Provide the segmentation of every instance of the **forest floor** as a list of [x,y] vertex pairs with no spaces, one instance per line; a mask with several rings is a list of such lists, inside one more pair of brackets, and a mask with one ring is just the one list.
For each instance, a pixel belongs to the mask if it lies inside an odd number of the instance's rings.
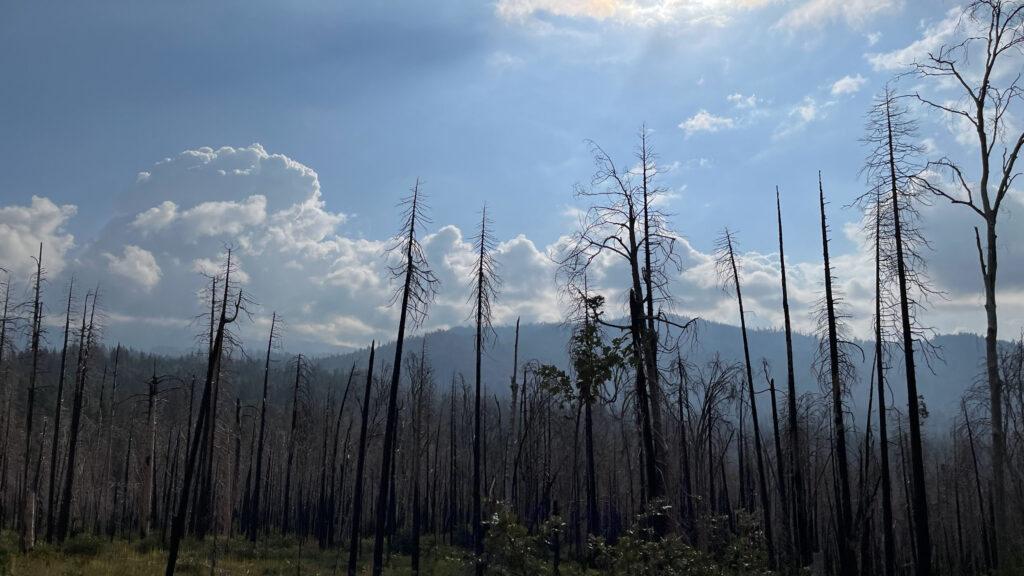
[[[18,554],[16,533],[6,532],[0,535],[0,575],[20,576],[151,576],[163,574],[166,566],[166,551],[151,540],[111,540],[88,535],[78,535],[60,546],[39,543],[30,554]],[[215,546],[212,538],[201,542],[192,540],[184,542],[177,564],[176,575],[250,575],[254,576],[335,575],[346,574],[347,554],[344,549],[320,550],[314,541],[301,547],[296,541],[263,542],[253,545],[244,539],[218,539]],[[445,546],[423,551],[423,572],[440,575],[466,573],[466,565],[457,552]],[[394,575],[411,573],[410,558],[405,555],[391,558],[392,566],[383,572]],[[364,541],[362,559],[366,564],[361,567],[360,574],[370,574],[368,561],[372,558],[372,541]]]

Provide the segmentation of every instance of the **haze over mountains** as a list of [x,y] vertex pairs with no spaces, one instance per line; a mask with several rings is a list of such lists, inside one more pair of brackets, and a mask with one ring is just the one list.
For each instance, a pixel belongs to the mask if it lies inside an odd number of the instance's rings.
[[[916,350],[918,361],[918,385],[931,417],[925,420],[925,431],[943,430],[957,413],[962,393],[984,373],[984,339],[974,334],[937,335],[932,341],[941,357],[929,359],[932,370],[927,369],[919,346]],[[469,381],[474,373],[473,354],[474,331],[472,327],[462,326],[407,338],[405,352],[420,352],[426,342],[426,349],[441,390],[447,386],[453,374],[461,374]],[[718,354],[724,362],[743,362],[741,333],[737,326],[699,320],[696,324],[696,340],[681,344],[680,353],[684,359],[701,367]],[[550,323],[520,325],[519,347],[520,379],[523,364],[532,360],[564,368],[568,366],[567,344],[570,334],[569,326]],[[482,361],[483,380],[491,395],[508,398],[515,339],[515,326],[498,326]],[[772,330],[749,330],[748,335],[755,386],[768,390],[761,368],[762,357],[767,359],[777,387],[784,390],[786,377],[786,356],[784,332]],[[848,407],[858,418],[858,428],[864,426],[861,417],[867,408],[874,349],[873,342],[854,341],[864,352],[854,350],[853,359],[857,369],[857,381],[851,384],[851,396]],[[818,344],[814,337],[797,333],[793,335],[795,375],[798,393],[820,393],[813,366]],[[906,388],[901,351],[889,353],[887,379],[893,407],[906,411]],[[347,370],[354,362],[358,368],[365,366],[369,352],[368,348],[319,358],[321,368]],[[377,360],[391,362],[394,356],[394,342],[388,342],[379,347],[376,354]],[[763,402],[762,418],[770,412],[769,395],[765,393],[759,396],[759,408]]]

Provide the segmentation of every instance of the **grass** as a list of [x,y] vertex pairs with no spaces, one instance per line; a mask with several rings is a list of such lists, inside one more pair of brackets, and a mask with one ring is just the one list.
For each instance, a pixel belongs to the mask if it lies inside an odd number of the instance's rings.
[[[166,552],[154,541],[109,540],[89,535],[79,535],[60,545],[38,544],[33,552],[24,555],[17,552],[17,534],[5,531],[0,536],[0,574],[15,576],[147,576],[163,574],[166,564]],[[300,545],[295,539],[272,538],[254,545],[241,538],[228,539],[217,538],[215,555],[211,537],[201,542],[193,540],[184,542],[177,563],[176,575],[247,575],[262,576],[323,575],[346,574],[348,554],[345,549],[320,550],[314,541]],[[471,572],[462,551],[442,546],[432,547],[428,539],[424,539],[422,563],[423,572],[443,576],[463,575]],[[409,556],[394,556],[385,574],[398,575],[411,573]],[[370,574],[369,562],[372,552],[372,542],[364,541],[360,574]]]

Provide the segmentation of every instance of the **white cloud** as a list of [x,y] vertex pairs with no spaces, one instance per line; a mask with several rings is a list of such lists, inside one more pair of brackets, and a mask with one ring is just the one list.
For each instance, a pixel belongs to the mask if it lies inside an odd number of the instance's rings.
[[245,229],[262,223],[266,218],[266,210],[267,198],[261,195],[254,195],[241,202],[229,201],[217,201],[205,202],[187,210],[182,213],[180,219],[192,240],[203,236],[238,235]]
[[41,242],[43,246],[43,267],[52,276],[58,275],[65,266],[65,255],[74,245],[74,237],[64,231],[65,222],[76,213],[77,209],[74,205],[58,206],[47,198],[33,196],[29,206],[10,205],[0,208],[0,265],[10,273],[15,281],[27,281],[29,276],[35,272],[35,263],[31,258],[38,255]]
[[[227,166],[216,151],[195,155],[187,153],[154,167],[151,177],[135,186],[181,192],[149,204],[161,210],[123,209],[71,261],[83,287],[101,283],[108,314],[110,338],[136,342],[141,346],[187,344],[192,341],[188,322],[207,305],[195,296],[205,282],[196,271],[219,271],[226,246],[235,246],[236,277],[259,305],[253,309],[255,323],[239,325],[243,340],[256,341],[263,339],[271,310],[288,320],[285,335],[288,348],[324,350],[331,346],[363,346],[372,338],[392,338],[397,310],[388,305],[393,287],[383,252],[390,238],[363,239],[345,231],[346,217],[326,206],[313,171],[289,159],[263,165],[266,154],[228,153],[233,162],[243,157],[255,163]],[[561,318],[554,261],[568,238],[540,248],[521,234],[498,244],[495,254],[505,283],[494,305],[495,323],[557,321]],[[961,271],[976,269],[970,213],[943,205],[930,208],[924,216],[932,230],[955,231],[936,240],[936,252],[944,255],[932,266],[937,286],[950,294],[951,303],[937,305],[933,323],[940,329],[981,329],[984,319],[980,310],[978,277]],[[443,223],[422,237],[425,254],[442,284],[424,330],[465,324],[470,309],[468,280],[475,254],[461,229]],[[671,312],[734,323],[738,318],[731,298],[720,291],[714,279],[712,257],[681,237],[675,241],[684,269],[671,280],[675,299]],[[863,279],[873,277],[870,247],[854,224],[835,219],[834,229],[844,231],[856,249],[834,255],[837,275],[855,317],[854,329],[863,335],[869,331],[872,292]],[[752,327],[781,326],[778,257],[770,251],[750,250],[744,254],[744,289]],[[821,263],[787,261],[793,317],[798,329],[808,331],[814,326],[809,312],[821,293]],[[75,209],[57,207],[47,199],[36,198],[31,209],[17,206],[0,209],[0,235],[14,222],[37,221],[23,230],[48,230],[52,238]],[[596,259],[591,277],[593,289],[606,295],[610,312],[625,313],[624,287],[628,286],[628,274],[616,257]],[[200,235],[186,241],[195,224],[183,215],[205,205],[204,216],[241,210],[244,222],[235,227],[220,226],[218,236]],[[1024,196],[1015,191],[1010,197],[1014,208],[1000,224],[1004,261],[1020,261],[1024,230],[1012,218],[1024,205]],[[1009,323],[1024,302],[1008,295],[1023,293],[1024,271],[1008,267],[1003,277]],[[789,112],[793,124],[819,121],[824,105],[808,98]],[[186,182],[207,192],[203,201],[192,200]],[[201,166],[221,164],[216,170],[185,170],[201,157]],[[30,265],[32,242],[24,242],[20,258]],[[143,213],[162,225],[134,226]],[[110,275],[132,280],[111,283]],[[246,180],[243,192],[237,179]],[[12,250],[5,242],[0,251]]]
[[775,139],[785,138],[793,134],[801,131],[810,123],[822,120],[825,116],[824,109],[834,104],[834,101],[828,101],[824,103],[819,103],[812,97],[808,96],[800,103],[790,108],[786,120],[781,123],[776,129],[773,135]]
[[125,245],[123,251],[123,256],[119,257],[109,253],[103,253],[108,263],[107,269],[113,274],[137,283],[142,289],[148,292],[160,282],[161,270],[151,252],[134,245]]
[[753,108],[757,106],[758,100],[755,93],[748,96],[744,96],[738,92],[727,96],[727,101],[733,103],[736,108],[740,109]]
[[940,47],[950,42],[955,36],[960,22],[961,8],[955,7],[950,9],[942,20],[924,27],[921,38],[903,48],[886,53],[878,53],[866,55],[875,71],[898,71],[917,61],[923,61],[929,53],[936,53]]
[[868,46],[873,46],[878,43],[881,39],[883,35],[881,32],[873,32],[866,35],[867,40],[868,42]]
[[498,73],[504,72],[508,70],[518,68],[523,66],[525,62],[521,57],[515,56],[503,51],[496,51],[487,56],[487,67]]
[[540,13],[573,18],[584,18],[599,21],[608,21],[635,26],[645,26],[683,24],[701,24],[724,25],[737,13],[770,4],[773,0],[728,0],[685,2],[677,0],[498,0],[495,6],[498,15],[507,20],[523,20]]
[[831,88],[831,95],[836,96],[858,92],[867,81],[867,79],[858,74],[855,77],[847,75],[834,83]]
[[734,122],[733,118],[714,116],[705,109],[701,109],[698,113],[678,125],[679,128],[683,129],[688,137],[697,132],[716,132],[723,129],[730,129],[734,127]]
[[793,32],[808,28],[819,28],[825,25],[841,21],[854,28],[861,28],[874,18],[881,15],[895,13],[902,7],[902,0],[810,0],[800,4],[789,11],[774,26]]
[[151,231],[159,231],[171,223],[177,216],[177,205],[173,202],[169,201],[165,201],[158,205],[138,214],[132,223],[132,227],[139,228],[145,235]]

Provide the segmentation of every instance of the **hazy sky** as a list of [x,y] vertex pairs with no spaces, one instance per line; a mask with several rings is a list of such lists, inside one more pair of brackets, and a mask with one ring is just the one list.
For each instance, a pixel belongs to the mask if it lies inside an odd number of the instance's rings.
[[[50,323],[56,323],[71,274],[84,286],[101,282],[107,340],[186,348],[198,312],[199,270],[215,265],[226,245],[235,245],[247,291],[260,303],[244,336],[262,339],[272,309],[286,318],[286,347],[325,350],[392,336],[396,324],[382,252],[398,223],[396,203],[420,177],[434,211],[424,244],[444,286],[426,328],[465,323],[470,237],[485,201],[495,223],[506,286],[495,308],[498,323],[560,319],[550,251],[578,225],[573,184],[589,182],[594,166],[585,140],[592,138],[628,169],[644,123],[656,148],[673,229],[680,235],[684,267],[673,286],[676,313],[736,323],[735,305],[715,284],[709,254],[722,227],[737,231],[747,257],[744,281],[752,325],[781,325],[773,188],[781,188],[796,324],[811,329],[810,309],[822,288],[816,171],[822,170],[832,228],[836,270],[861,334],[869,327],[873,274],[869,248],[857,232],[859,212],[846,206],[863,191],[864,121],[873,96],[913,59],[957,38],[958,5],[944,0],[442,0],[413,2],[281,1],[175,2],[18,3],[4,7],[0,25],[0,261],[19,287],[28,278],[37,242],[45,241]],[[945,294],[922,319],[942,332],[983,330],[982,287],[971,226],[981,223],[962,209],[939,203],[923,211],[934,250],[927,255],[932,277]],[[1024,193],[1014,191],[1000,222],[1000,335],[1015,337],[1024,323]],[[969,134],[932,113],[915,109],[928,155],[966,158],[970,177],[978,174]],[[941,101],[958,97],[949,87],[904,77],[899,91],[925,90]],[[598,281],[618,307],[616,268]]]

